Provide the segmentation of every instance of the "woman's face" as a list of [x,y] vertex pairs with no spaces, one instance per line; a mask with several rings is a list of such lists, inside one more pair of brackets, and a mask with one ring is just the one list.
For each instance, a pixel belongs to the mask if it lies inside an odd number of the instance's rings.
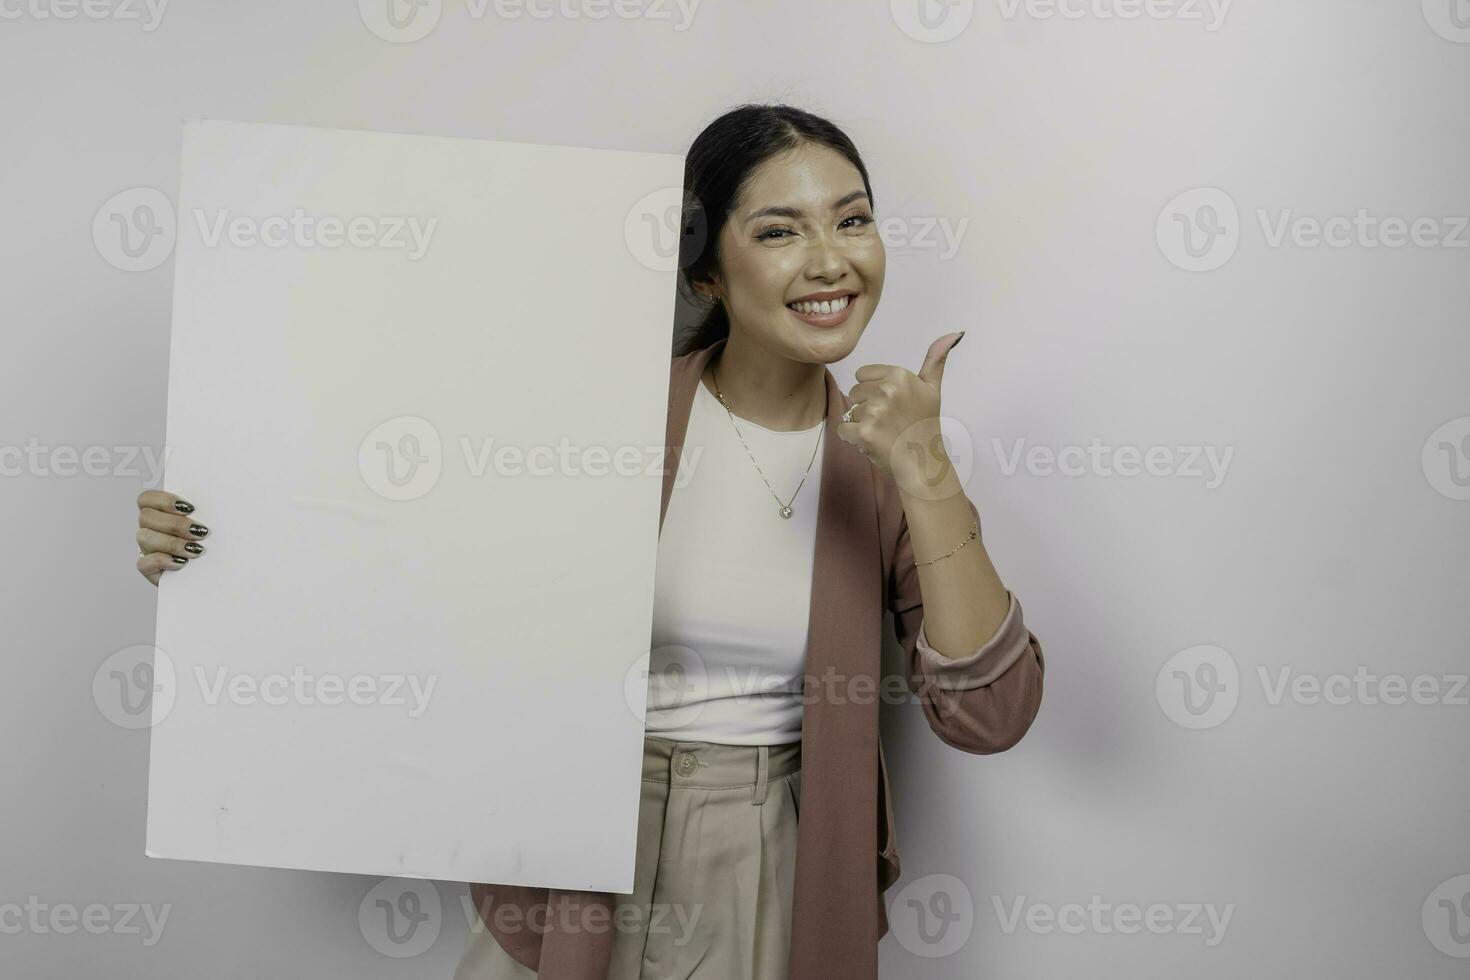
[[[771,351],[800,362],[828,364],[843,359],[854,349],[876,308],[883,287],[886,258],[860,172],[839,153],[823,145],[805,144],[768,160],[755,171],[745,193],[722,230],[719,244],[720,274],[714,288],[723,299],[734,331],[740,331]],[[829,301],[828,313],[792,306],[813,296]]]

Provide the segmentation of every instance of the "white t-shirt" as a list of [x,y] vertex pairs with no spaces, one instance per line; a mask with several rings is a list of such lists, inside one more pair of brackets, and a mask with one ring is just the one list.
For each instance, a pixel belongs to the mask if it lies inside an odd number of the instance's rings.
[[[659,539],[645,731],[666,739],[746,745],[800,741],[802,720],[801,680],[805,662],[823,449],[825,420],[804,431],[773,431],[736,416],[733,424],[720,400],[700,381],[692,403],[685,442]],[[807,472],[789,519],[779,516],[780,505],[761,477],[762,470],[782,502],[788,501]]]

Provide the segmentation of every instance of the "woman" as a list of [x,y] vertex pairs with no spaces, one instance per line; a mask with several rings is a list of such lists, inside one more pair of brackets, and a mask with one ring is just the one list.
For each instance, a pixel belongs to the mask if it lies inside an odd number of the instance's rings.
[[[470,891],[479,912],[455,980],[555,977],[576,980],[798,980],[876,978],[876,942],[888,928],[881,894],[900,874],[889,785],[878,735],[878,703],[896,699],[879,674],[881,612],[889,608],[908,661],[904,692],[917,694],[930,727],[946,743],[975,754],[1000,751],[1020,740],[1038,711],[1044,664],[1040,647],[986,554],[977,519],[939,439],[940,388],[947,356],[964,332],[931,343],[919,372],[892,365],[861,366],[846,397],[825,366],[851,354],[878,305],[886,272],[866,168],[850,140],[830,122],[792,107],[747,105],[719,117],[700,134],[687,155],[680,275],[708,312],[677,347],[672,365],[634,892],[622,895],[475,884]],[[140,496],[139,569],[150,581],[198,556],[207,530],[173,494],[153,490]]]

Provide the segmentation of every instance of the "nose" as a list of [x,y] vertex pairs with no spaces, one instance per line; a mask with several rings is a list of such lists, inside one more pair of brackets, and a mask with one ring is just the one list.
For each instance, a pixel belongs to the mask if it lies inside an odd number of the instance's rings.
[[835,282],[845,274],[848,264],[847,259],[839,247],[828,238],[824,236],[814,241],[810,248],[807,264],[806,273],[809,278]]

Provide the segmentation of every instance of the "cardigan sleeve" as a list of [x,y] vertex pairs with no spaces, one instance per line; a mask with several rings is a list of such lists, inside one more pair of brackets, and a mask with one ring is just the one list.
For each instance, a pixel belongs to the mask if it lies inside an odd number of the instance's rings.
[[[1038,639],[1026,628],[1020,603],[1012,592],[1007,614],[993,636],[980,647],[958,658],[949,658],[930,647],[924,632],[922,596],[906,519],[902,517],[889,590],[895,633],[904,653],[909,688],[918,696],[931,730],[946,744],[973,754],[992,754],[1013,747],[1027,731],[1039,710],[1043,686],[1044,658]],[[970,509],[978,523],[978,512],[971,501]]]

